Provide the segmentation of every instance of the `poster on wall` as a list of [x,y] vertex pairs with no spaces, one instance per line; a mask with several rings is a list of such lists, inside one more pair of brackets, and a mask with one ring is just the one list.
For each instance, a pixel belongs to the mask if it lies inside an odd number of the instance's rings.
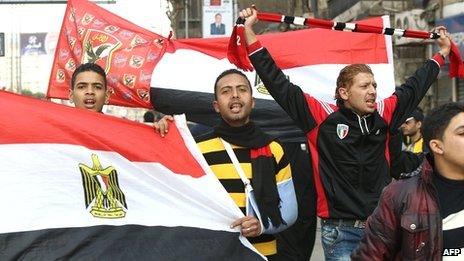
[[203,21],[202,25],[203,37],[205,38],[230,36],[232,31],[233,21],[233,5],[232,0],[203,0]]
[[20,36],[20,44],[21,50],[20,48],[21,54],[22,56],[39,55],[44,55],[48,53],[46,53],[45,44],[45,40],[47,33],[21,33]]

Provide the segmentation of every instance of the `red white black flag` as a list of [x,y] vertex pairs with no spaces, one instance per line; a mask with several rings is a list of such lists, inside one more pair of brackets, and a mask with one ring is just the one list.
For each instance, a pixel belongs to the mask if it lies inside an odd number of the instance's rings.
[[0,227],[0,260],[70,260],[225,260],[256,260],[262,258],[238,231],[229,227],[232,222],[243,215],[208,167],[187,128],[183,118],[177,118],[166,137],[162,138],[153,132],[153,127],[118,118],[25,97],[0,91],[0,110],[7,112],[0,114],[0,200],[2,207]]

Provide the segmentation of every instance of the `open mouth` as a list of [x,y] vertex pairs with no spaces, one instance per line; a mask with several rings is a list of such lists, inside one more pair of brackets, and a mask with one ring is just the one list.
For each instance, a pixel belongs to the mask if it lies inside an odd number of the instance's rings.
[[375,105],[375,99],[368,99],[367,98],[366,103],[369,107],[374,107]]
[[95,100],[93,99],[85,99],[84,102],[85,106],[88,107],[93,107],[95,104]]
[[230,109],[233,113],[237,113],[240,112],[243,106],[241,103],[232,103],[229,108],[230,108]]

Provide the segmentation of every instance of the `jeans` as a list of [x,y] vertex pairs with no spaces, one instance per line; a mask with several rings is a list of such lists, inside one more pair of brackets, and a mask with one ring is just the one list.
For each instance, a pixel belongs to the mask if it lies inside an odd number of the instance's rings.
[[330,224],[325,223],[321,219],[321,240],[324,252],[325,260],[330,261],[349,261],[351,253],[355,250],[359,243],[364,233],[364,229],[360,228],[341,226]]

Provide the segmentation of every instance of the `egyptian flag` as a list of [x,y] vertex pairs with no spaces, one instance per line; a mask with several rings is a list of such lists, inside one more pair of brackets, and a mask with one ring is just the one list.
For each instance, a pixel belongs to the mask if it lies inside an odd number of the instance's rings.
[[208,167],[186,127],[184,118],[177,116],[166,137],[162,138],[149,126],[101,114],[25,97],[0,91],[0,131],[0,201],[2,206],[0,228],[0,260],[156,260],[251,260],[262,259],[236,229],[230,229],[230,224],[243,215]]
[[[333,104],[337,76],[344,66],[354,63],[366,63],[371,66],[378,84],[378,95],[380,99],[390,96],[393,92],[395,86],[391,46],[391,37],[383,35],[337,31],[322,29],[307,29],[296,31],[259,35],[258,39],[270,52],[277,64],[289,78],[292,82],[300,86],[306,92],[317,98]],[[169,41],[166,51],[163,57],[154,69],[151,82],[151,100],[155,109],[167,114],[185,113],[189,120],[212,126],[218,123],[219,118],[212,108],[214,85],[217,76],[223,71],[235,67],[227,60],[227,54],[229,38],[214,38],[210,39],[193,39],[173,40]],[[285,141],[305,140],[304,136],[287,115],[271,97],[255,72],[246,72],[253,88],[253,94],[256,100],[256,105],[252,113],[252,119],[267,132]],[[389,20],[386,16],[361,21],[357,23],[379,26],[389,26]]]

